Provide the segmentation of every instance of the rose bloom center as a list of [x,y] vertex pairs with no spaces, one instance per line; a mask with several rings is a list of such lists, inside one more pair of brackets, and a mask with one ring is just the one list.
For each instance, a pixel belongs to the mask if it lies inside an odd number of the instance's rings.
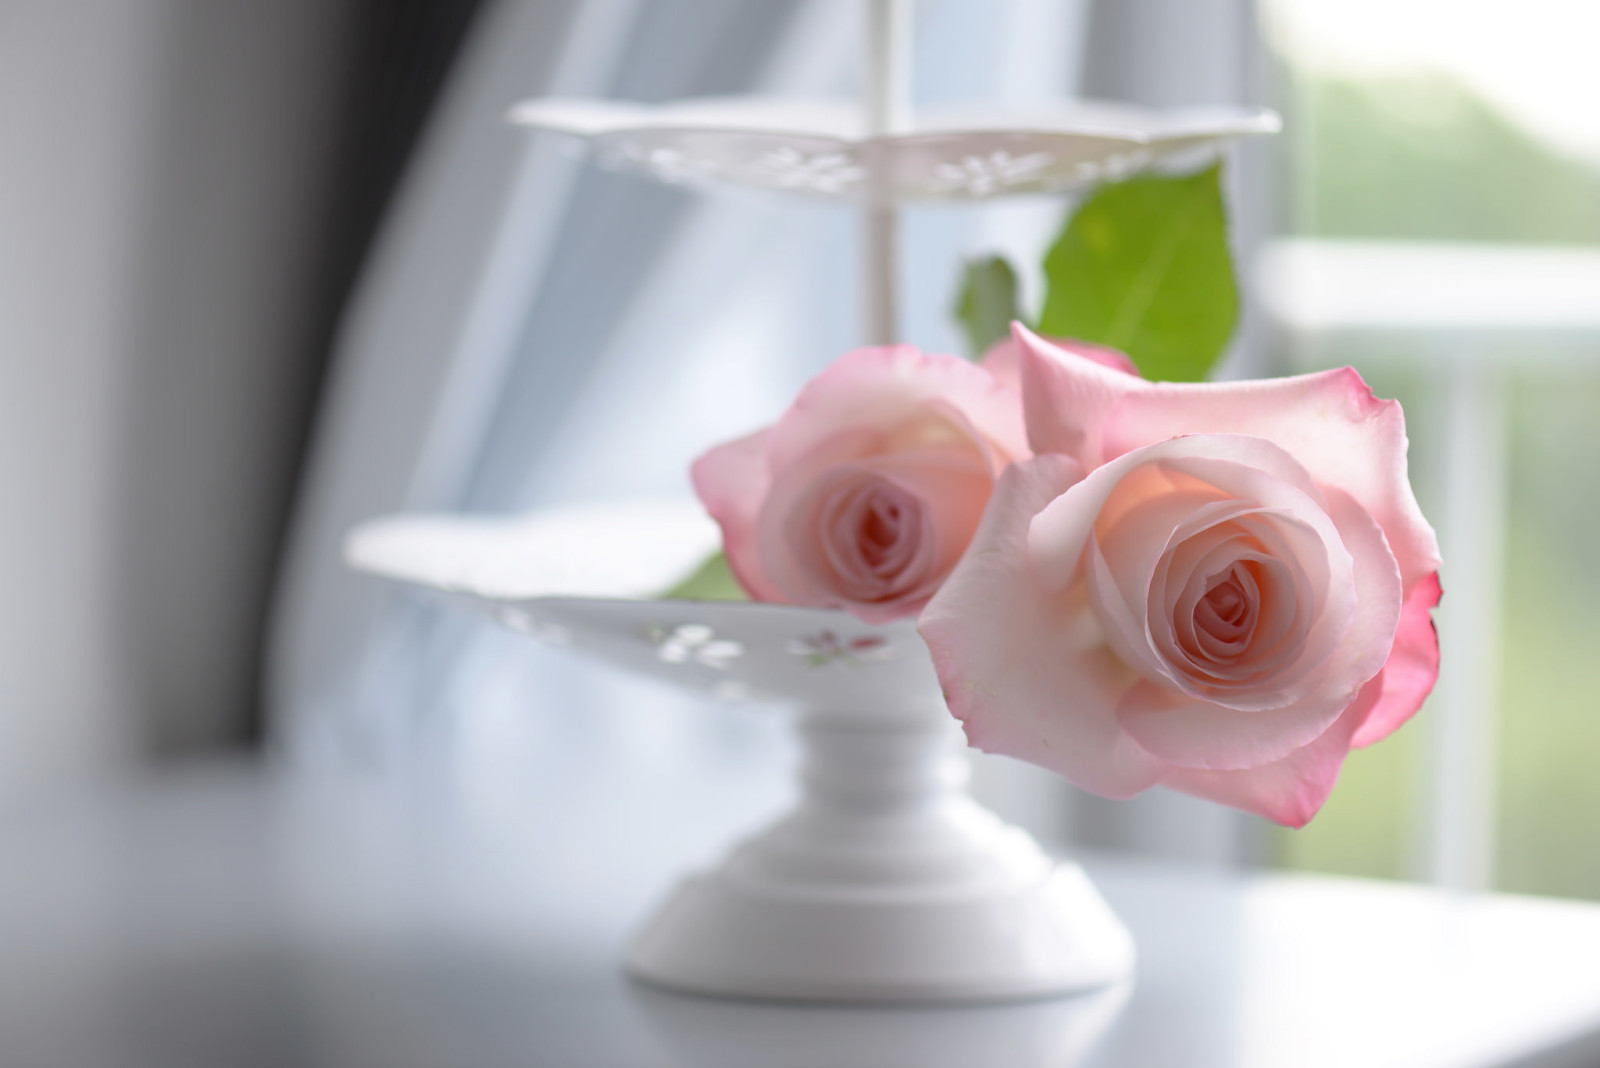
[[826,541],[844,557],[833,562],[844,576],[875,579],[889,586],[907,569],[917,549],[917,534],[922,516],[915,500],[897,486],[882,480],[873,480],[843,499],[832,524],[832,536]]
[[887,480],[873,478],[834,498],[822,517],[824,536],[821,540],[831,569],[852,597],[863,602],[896,596],[920,581],[920,549],[925,551],[922,506],[913,496]]
[[1230,568],[1226,574],[1212,577],[1208,582],[1207,592],[1195,608],[1194,621],[1198,630],[1219,640],[1234,641],[1249,634],[1255,619],[1255,603],[1244,585],[1251,580],[1248,575],[1240,576],[1238,568]]
[[859,538],[859,542],[863,558],[870,568],[879,573],[899,563],[895,550],[900,545],[905,519],[905,509],[899,500],[875,487],[869,494],[869,501]]

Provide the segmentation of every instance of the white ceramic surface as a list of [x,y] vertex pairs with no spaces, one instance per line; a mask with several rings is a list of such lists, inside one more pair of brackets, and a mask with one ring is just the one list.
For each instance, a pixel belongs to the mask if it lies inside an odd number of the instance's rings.
[[573,507],[517,520],[398,516],[363,526],[350,537],[347,557],[356,568],[467,598],[515,630],[725,699],[776,702],[795,707],[804,748],[800,802],[788,816],[734,849],[717,867],[684,880],[636,940],[628,964],[635,976],[659,985],[709,994],[797,1000],[921,1002],[999,999],[1086,990],[1124,978],[1134,966],[1132,940],[1076,865],[1057,865],[1022,831],[1005,825],[965,795],[967,766],[961,734],[944,705],[926,648],[909,622],[870,627],[841,612],[765,604],[652,600],[719,545],[717,529],[691,501]]
[[1152,110],[1101,102],[1065,101],[1029,107],[947,109],[916,114],[907,132],[868,136],[861,106],[857,102],[744,97],[692,100],[654,106],[585,99],[535,99],[516,105],[511,120],[534,129],[559,132],[587,139],[603,166],[642,173],[670,183],[724,183],[824,198],[874,202],[962,201],[1013,195],[1068,192],[1168,161],[1181,161],[1238,137],[1277,132],[1280,122],[1271,111],[1227,108]]
[[299,775],[271,763],[200,759],[170,772],[105,787],[68,805],[0,816],[5,891],[0,897],[0,1062],[11,1068],[407,1068],[847,1068],[1571,1068],[1600,1064],[1600,904],[1520,896],[1460,894],[1404,884],[1267,872],[1240,873],[1099,856],[1085,865],[1141,942],[1139,979],[1083,997],[947,1009],[820,1007],[691,998],[621,980],[612,963],[640,905],[633,889],[595,895],[578,911],[572,899],[599,879],[620,882],[652,872],[616,856],[596,856],[585,870],[553,869],[545,849],[591,851],[594,843],[537,781],[460,804],[409,777]]

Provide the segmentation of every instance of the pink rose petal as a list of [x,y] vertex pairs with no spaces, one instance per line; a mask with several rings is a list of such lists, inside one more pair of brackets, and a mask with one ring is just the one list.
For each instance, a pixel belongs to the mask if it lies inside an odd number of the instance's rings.
[[1037,577],[1027,564],[1027,526],[1035,513],[1079,478],[1080,467],[1066,456],[1045,456],[1013,464],[1001,477],[968,552],[919,618],[917,627],[929,646],[950,710],[964,724],[970,744],[983,750],[1016,756],[1059,772],[1081,786],[1109,796],[1130,797],[1156,782],[1164,767],[1133,744],[1115,723],[1116,698],[1136,677],[1106,649],[1085,603],[1065,603],[1041,592]]
[[[992,344],[978,362],[986,370],[1002,382],[1020,390],[1022,384],[1021,349],[1014,336],[1007,336]],[[1117,350],[1072,339],[1050,338],[1051,344],[1108,368],[1137,378],[1142,377],[1138,369],[1127,355]]]
[[1374,678],[1321,736],[1281,759],[1255,767],[1235,770],[1207,770],[1174,766],[1163,779],[1165,786],[1257,814],[1293,829],[1304,826],[1319,811],[1329,795],[1352,744],[1352,738],[1368,718],[1382,683]]
[[1427,576],[1412,588],[1402,607],[1393,649],[1379,677],[1382,683],[1382,692],[1371,714],[1354,737],[1353,746],[1364,747],[1389,735],[1417,711],[1434,686],[1439,670],[1439,646],[1437,633],[1430,612],[1439,602],[1442,594],[1438,574]]
[[1017,394],[983,369],[957,357],[925,354],[908,345],[855,350],[833,363],[803,387],[788,410],[772,428],[767,453],[772,471],[785,470],[835,434],[871,427],[887,431],[903,423],[924,418],[929,402],[944,402],[962,414],[979,433],[997,445],[1006,461],[1029,455],[1025,435],[1017,419]]
[[1439,566],[1437,540],[1416,502],[1406,470],[1407,437],[1399,403],[1376,399],[1353,368],[1283,378],[1227,383],[1150,383],[1110,371],[1017,325],[1013,330],[1021,352],[1029,440],[1035,452],[1060,451],[1074,456],[1091,469],[1126,452],[1179,434],[1226,433],[1265,438],[1278,444],[1304,466],[1318,485],[1343,489],[1376,518],[1389,541],[1408,589]]
[[756,544],[756,516],[770,482],[766,456],[767,430],[763,430],[712,449],[695,460],[691,467],[691,481],[704,506],[722,530],[725,556],[736,579],[752,598],[761,601],[781,601],[781,595],[761,566]]

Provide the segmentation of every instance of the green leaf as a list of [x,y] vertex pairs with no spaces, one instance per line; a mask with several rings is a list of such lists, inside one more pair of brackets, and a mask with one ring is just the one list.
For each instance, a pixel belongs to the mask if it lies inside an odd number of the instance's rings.
[[1023,318],[1018,308],[1017,276],[1011,265],[1002,256],[992,256],[984,259],[970,260],[965,263],[956,301],[951,311],[966,333],[971,358],[981,356],[993,343],[1008,334],[1011,321]]
[[1100,188],[1075,213],[1045,259],[1047,293],[1039,330],[1045,335],[1074,338],[1123,350],[1147,378],[1158,380],[1193,381],[1202,379],[1225,348],[1237,321],[1238,298],[1229,247],[1219,164],[1185,176],[1146,175]]
[[688,576],[662,595],[662,599],[709,601],[746,601],[748,597],[735,579],[722,552],[718,551],[709,557]]

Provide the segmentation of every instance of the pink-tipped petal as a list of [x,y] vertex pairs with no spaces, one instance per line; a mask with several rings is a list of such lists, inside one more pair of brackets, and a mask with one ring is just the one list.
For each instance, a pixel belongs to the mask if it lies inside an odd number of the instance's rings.
[[1397,401],[1377,399],[1352,367],[1278,379],[1217,383],[1150,383],[1113,372],[1017,326],[1013,331],[1021,354],[1025,412],[1030,443],[1036,452],[1058,451],[1074,456],[1091,469],[1127,452],[1180,434],[1231,433],[1270,439],[1292,454],[1320,485],[1343,489],[1373,515],[1386,534],[1408,590],[1439,566],[1437,539],[1417,504],[1407,475],[1407,441],[1403,413]]
[[1260,437],[1277,443],[1302,463],[1319,485],[1345,490],[1378,521],[1389,541],[1407,589],[1439,566],[1437,539],[1416,501],[1407,472],[1407,440],[1403,413],[1398,401],[1377,399],[1356,371],[1349,367],[1319,373],[1259,381],[1190,384],[1152,383],[1125,398],[1101,426],[1100,446],[1108,457],[1181,433],[1233,433]]
[[1012,755],[1056,771],[1084,788],[1112,797],[1130,797],[1158,781],[1164,766],[1132,743],[1117,725],[1113,711],[1122,691],[1137,679],[1105,646],[1086,601],[1045,591],[1027,562],[1027,531],[1035,514],[1079,479],[1082,469],[1067,456],[1047,455],[1014,464],[1001,476],[969,550],[920,617],[917,627],[928,645],[951,712],[964,724],[970,744],[987,751]]
[[[1007,336],[992,344],[978,362],[999,381],[1018,389],[1022,387],[1022,347],[1014,336]],[[1072,339],[1052,338],[1046,340],[1061,351],[1076,355],[1135,378],[1141,377],[1138,369],[1127,355],[1117,350]]]
[[978,361],[978,365],[988,372],[999,382],[1009,387],[1020,391],[1022,387],[1021,350],[1011,336],[1007,335],[990,346]]
[[1405,722],[1418,710],[1436,682],[1439,669],[1439,642],[1430,612],[1439,602],[1442,592],[1438,576],[1434,572],[1412,588],[1403,605],[1392,652],[1380,675],[1382,691],[1373,710],[1355,736],[1352,745],[1365,747],[1387,736]]
[[760,602],[782,600],[780,592],[766,575],[760,563],[756,539],[757,514],[770,486],[770,470],[766,461],[768,430],[762,430],[716,447],[701,455],[691,466],[691,481],[706,510],[722,529],[725,555],[732,573],[749,595]]
[[1381,681],[1375,678],[1363,689],[1323,735],[1279,760],[1257,767],[1238,770],[1206,770],[1174,766],[1163,780],[1165,786],[1257,814],[1293,829],[1303,826],[1320,810],[1332,788],[1352,744],[1352,739],[1367,719],[1381,691]]
[[1061,453],[1077,459],[1087,468],[1097,467],[1107,459],[1100,446],[1101,428],[1125,397],[1149,384],[1135,376],[1124,374],[1078,352],[1046,340],[1019,323],[1013,323],[1013,337],[1021,363],[1022,395],[1029,446],[1036,453]]

